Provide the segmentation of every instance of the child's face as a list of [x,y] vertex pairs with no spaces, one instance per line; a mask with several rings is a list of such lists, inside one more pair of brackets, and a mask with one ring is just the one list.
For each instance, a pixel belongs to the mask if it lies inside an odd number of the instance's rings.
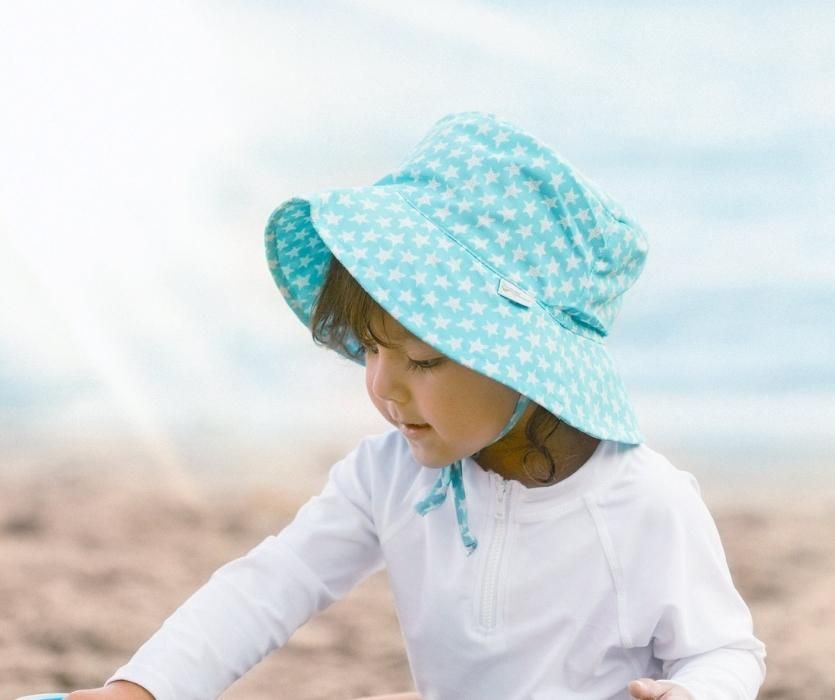
[[482,449],[496,438],[511,416],[518,398],[517,392],[448,358],[410,333],[387,314],[379,323],[371,323],[374,334],[394,348],[379,346],[366,351],[366,386],[370,398],[383,417],[402,432],[409,442],[413,456],[422,466],[442,467]]

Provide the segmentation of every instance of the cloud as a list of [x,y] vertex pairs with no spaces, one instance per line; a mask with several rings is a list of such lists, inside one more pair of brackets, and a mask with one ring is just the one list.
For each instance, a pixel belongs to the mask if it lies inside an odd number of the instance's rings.
[[[328,396],[322,355],[309,354],[308,337],[280,300],[265,268],[260,232],[271,209],[288,196],[326,187],[369,182],[398,164],[432,122],[450,110],[480,108],[510,117],[603,176],[621,184],[654,236],[647,281],[666,292],[736,280],[749,286],[764,276],[787,285],[803,280],[829,281],[831,215],[822,204],[833,180],[822,168],[822,146],[831,135],[835,49],[827,34],[834,11],[823,3],[803,12],[788,3],[758,8],[755,25],[745,4],[669,7],[655,3],[516,3],[456,2],[228,3],[46,2],[10,4],[0,31],[0,78],[11,97],[0,111],[0,326],[0,350],[17,372],[58,384],[106,387],[82,409],[64,404],[66,420],[121,417],[167,460],[172,420],[214,420],[223,425],[269,424],[298,427]],[[302,410],[273,409],[277,397],[310,404]],[[274,351],[282,369],[269,370],[269,354],[251,350],[260,344]],[[707,207],[721,189],[726,216]],[[756,164],[751,153],[771,156]]]

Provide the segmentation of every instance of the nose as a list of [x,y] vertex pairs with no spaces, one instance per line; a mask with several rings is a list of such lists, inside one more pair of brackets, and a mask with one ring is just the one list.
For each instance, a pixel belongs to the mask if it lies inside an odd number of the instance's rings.
[[408,397],[408,391],[402,377],[402,371],[399,367],[395,358],[388,356],[382,348],[377,353],[366,355],[366,375],[368,389],[375,397],[383,401],[390,401],[396,403],[404,403]]

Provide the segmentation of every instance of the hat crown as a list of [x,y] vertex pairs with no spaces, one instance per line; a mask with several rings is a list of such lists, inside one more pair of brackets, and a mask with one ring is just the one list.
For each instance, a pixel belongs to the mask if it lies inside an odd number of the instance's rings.
[[552,149],[512,124],[497,120],[493,114],[470,112],[449,115],[437,122],[398,170],[379,180],[375,185],[397,185],[407,203],[472,254],[476,259],[530,295],[562,325],[576,333],[593,339],[607,335],[620,307],[622,295],[639,277],[648,251],[646,236],[638,224],[627,216],[621,206]]
[[[648,248],[641,228],[610,198],[551,149],[519,129],[488,114],[469,112],[447,116],[437,122],[402,166],[371,186],[340,188],[286,201],[271,216],[265,232],[266,253],[276,284],[300,320],[308,327],[332,257],[336,258],[376,303],[416,336],[456,362],[512,388],[572,426],[596,437],[636,444],[643,440],[624,386],[603,341],[619,309],[621,297],[639,276]],[[339,351],[362,363],[360,342],[349,334]]]

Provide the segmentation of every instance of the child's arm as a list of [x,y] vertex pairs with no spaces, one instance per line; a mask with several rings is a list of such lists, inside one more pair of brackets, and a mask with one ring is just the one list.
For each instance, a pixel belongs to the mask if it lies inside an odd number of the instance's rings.
[[765,669],[764,659],[765,655],[764,647],[759,642],[759,647],[747,648],[735,648],[730,646],[670,662],[664,663],[665,675],[678,684],[688,689],[697,700],[704,698],[715,698],[719,700],[754,700],[764,679]]
[[615,539],[622,538],[619,546],[624,564],[624,593],[628,643],[635,646],[651,645],[654,656],[662,662],[663,678],[683,687],[697,700],[754,700],[765,675],[765,647],[754,635],[750,611],[734,586],[715,523],[700,495],[697,482],[686,472],[674,471],[653,487],[635,524],[613,532]]
[[297,628],[381,565],[380,549],[371,514],[369,486],[360,472],[368,465],[358,464],[357,452],[335,465],[323,493],[307,503],[280,535],[268,537],[248,554],[220,568],[209,581],[175,611],[124,667],[115,672],[101,692],[106,695],[73,700],[150,700],[131,689],[119,688],[119,696],[111,695],[114,680],[129,681],[143,687],[156,700],[202,700],[219,696],[227,687],[272,650],[285,644]]

